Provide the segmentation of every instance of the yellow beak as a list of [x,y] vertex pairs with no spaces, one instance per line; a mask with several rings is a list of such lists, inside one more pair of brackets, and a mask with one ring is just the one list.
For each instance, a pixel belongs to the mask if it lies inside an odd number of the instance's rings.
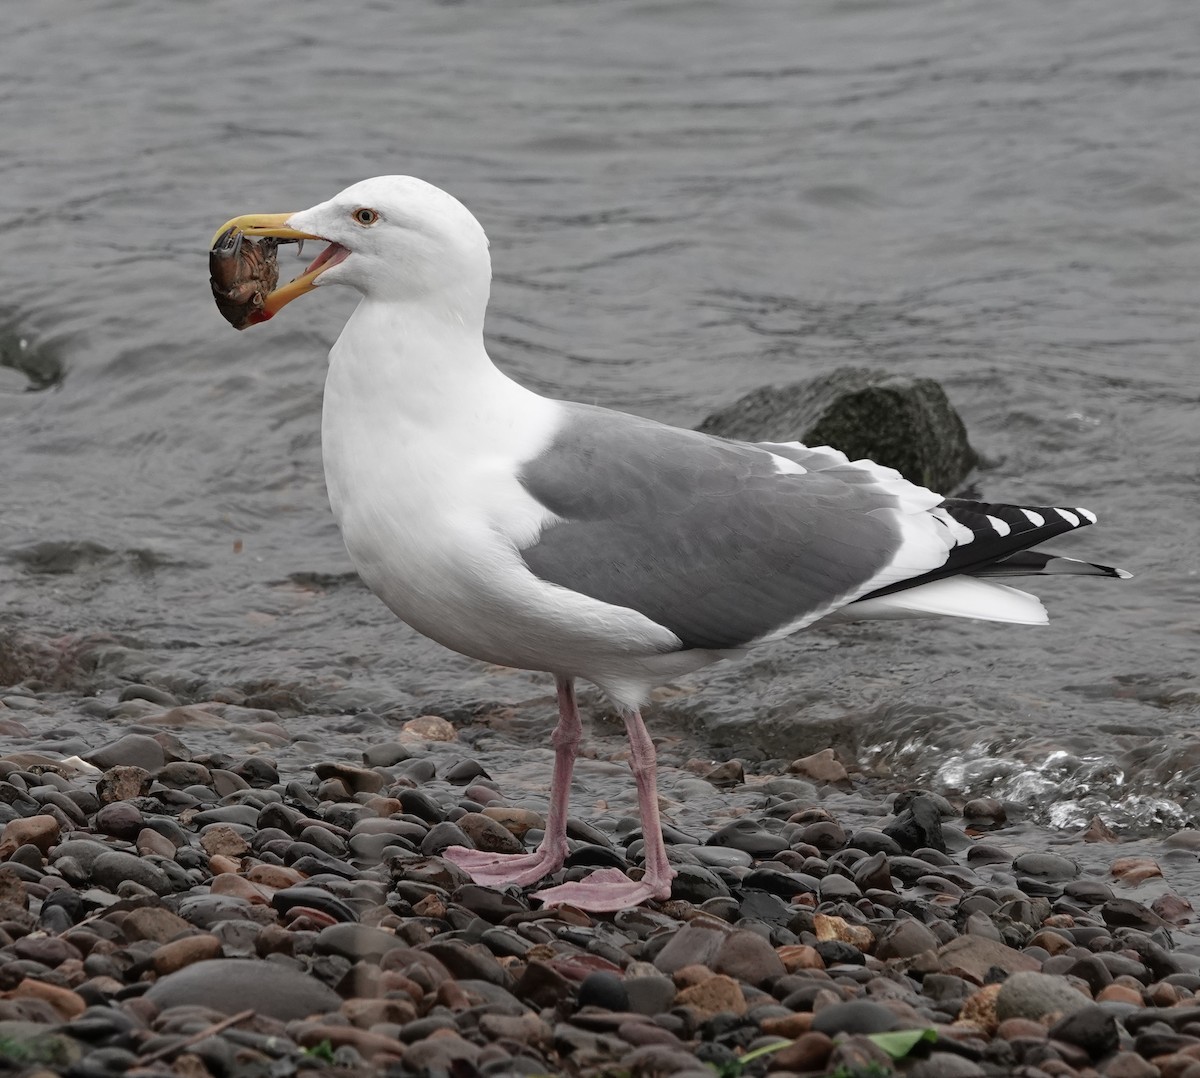
[[289,228],[286,223],[293,215],[291,212],[277,214],[249,214],[236,217],[227,222],[218,229],[210,245],[215,245],[218,239],[231,228],[248,236],[257,238],[266,236],[290,239],[321,239],[321,237]]
[[[288,227],[287,223],[292,213],[274,214],[249,214],[236,217],[227,222],[218,229],[210,246],[214,246],[231,229],[251,238],[272,237],[281,239],[304,240],[310,239],[325,242],[322,237]],[[277,288],[265,296],[261,310],[254,321],[265,321],[294,299],[314,289],[316,279],[327,266],[322,265],[297,277],[288,283]]]

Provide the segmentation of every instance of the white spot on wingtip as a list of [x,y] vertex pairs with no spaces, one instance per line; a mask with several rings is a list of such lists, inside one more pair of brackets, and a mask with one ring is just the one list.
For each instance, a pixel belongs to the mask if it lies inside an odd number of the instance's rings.
[[1123,579],[1131,579],[1135,575],[1128,571],[1117,568],[1115,571],[1118,578]]
[[1085,508],[1075,507],[1074,512],[1076,513],[1092,524],[1097,523],[1097,516]]
[[975,537],[974,532],[955,518],[943,508],[938,508],[931,511],[931,516],[941,524],[949,529],[954,538],[956,546],[964,546],[972,542]]
[[1021,511],[1035,527],[1042,527],[1045,523],[1044,517],[1030,509],[1022,508]]
[[1061,508],[1056,508],[1055,511],[1069,524],[1073,527],[1080,527],[1080,522],[1079,517],[1069,510]]
[[1011,527],[1003,520],[988,514],[987,519],[989,523],[999,536],[1003,537],[1009,535],[1011,531]]

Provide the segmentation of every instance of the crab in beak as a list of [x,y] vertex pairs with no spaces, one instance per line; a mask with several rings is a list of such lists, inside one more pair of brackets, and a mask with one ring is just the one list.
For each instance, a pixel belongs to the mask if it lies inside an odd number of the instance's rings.
[[297,242],[301,248],[305,240],[324,240],[318,236],[289,227],[290,213],[242,215],[225,223],[214,236],[210,250],[210,275],[214,298],[223,316],[239,330],[269,319],[290,301],[314,289],[321,273],[344,260],[350,253],[348,249],[332,242],[296,278],[278,288],[277,246],[281,242]]

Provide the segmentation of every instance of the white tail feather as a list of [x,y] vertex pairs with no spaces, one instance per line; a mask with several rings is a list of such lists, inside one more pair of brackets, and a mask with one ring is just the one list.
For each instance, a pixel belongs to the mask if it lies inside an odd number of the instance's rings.
[[884,596],[852,603],[830,616],[842,620],[869,620],[900,619],[935,616],[958,617],[1017,624],[1042,625],[1048,623],[1048,615],[1040,600],[1035,596],[1008,586],[967,576],[956,576],[935,581]]

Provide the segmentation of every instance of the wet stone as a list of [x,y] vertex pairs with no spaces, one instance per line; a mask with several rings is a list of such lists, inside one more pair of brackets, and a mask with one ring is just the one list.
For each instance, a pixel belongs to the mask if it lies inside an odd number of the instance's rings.
[[319,779],[335,779],[341,782],[351,794],[358,793],[375,793],[384,788],[384,777],[377,771],[367,768],[359,768],[340,763],[320,763],[313,768]]
[[166,763],[164,750],[159,742],[153,737],[143,734],[128,734],[84,756],[88,762],[103,770],[119,767],[137,767],[153,773]]
[[1033,971],[1015,972],[1002,983],[996,999],[996,1014],[1000,1021],[1014,1017],[1038,1019],[1053,1013],[1071,1014],[1088,1006],[1090,1000],[1064,979]]
[[1061,882],[1075,879],[1081,873],[1078,863],[1071,859],[1060,855],[1039,851],[1022,854],[1013,861],[1013,869],[1020,874],[1047,881]]
[[94,820],[96,830],[104,834],[129,841],[134,840],[144,827],[145,820],[138,808],[128,801],[116,801],[103,805],[96,814]]
[[7,822],[0,837],[0,858],[9,858],[20,848],[25,845],[33,845],[43,854],[48,853],[51,847],[57,843],[62,828],[57,819],[49,815],[33,815]]
[[920,953],[934,949],[938,946],[938,939],[929,928],[914,919],[904,919],[897,922],[884,931],[875,948],[875,956],[882,960],[901,958],[911,958]]
[[727,846],[753,856],[767,858],[787,848],[788,844],[781,836],[767,832],[752,821],[743,819],[725,825],[716,831],[708,840],[708,844],[716,846]]
[[812,1025],[812,1030],[832,1036],[839,1034],[868,1034],[884,1032],[898,1028],[900,1024],[895,1014],[888,1008],[880,1004],[865,1000],[858,1000],[826,1006],[815,1014]]
[[365,959],[378,960],[389,952],[406,946],[403,940],[381,929],[357,924],[340,923],[323,928],[317,935],[313,945],[317,953],[334,954],[353,960]]
[[906,851],[915,851],[926,847],[945,852],[946,845],[942,830],[941,816],[935,801],[926,795],[918,794],[910,799],[907,804],[898,814],[894,821],[883,829],[883,833]]
[[579,986],[577,1001],[580,1007],[593,1006],[612,1011],[625,1011],[629,1009],[629,997],[621,978],[607,971],[598,971],[588,975]]
[[166,873],[147,859],[133,854],[116,851],[106,851],[95,860],[91,868],[91,876],[95,883],[116,893],[121,884],[128,881],[159,895],[168,895],[175,889]]
[[364,765],[371,768],[380,767],[391,767],[409,758],[411,754],[408,747],[397,742],[384,742],[368,746],[363,752],[363,761]]
[[1068,1014],[1052,1026],[1049,1032],[1052,1038],[1076,1045],[1084,1049],[1092,1059],[1099,1059],[1115,1050],[1119,1043],[1119,1034],[1115,1018],[1111,1013],[1094,1004],[1088,1004]]
[[[458,818],[456,825],[469,841],[467,844],[478,850],[497,853],[521,853],[524,849],[522,843],[506,828],[499,822],[484,814],[471,812]],[[431,849],[424,852],[436,852]]]
[[336,1010],[341,1003],[337,994],[317,980],[296,970],[272,963],[225,959],[218,959],[191,965],[156,982],[145,995],[162,1011],[177,1006],[200,1005],[223,1014],[233,1014],[245,1009],[252,1009],[283,1021]]
[[190,923],[164,907],[144,906],[129,911],[121,921],[121,933],[128,941],[149,940],[158,943],[165,943],[180,936],[192,932]]

